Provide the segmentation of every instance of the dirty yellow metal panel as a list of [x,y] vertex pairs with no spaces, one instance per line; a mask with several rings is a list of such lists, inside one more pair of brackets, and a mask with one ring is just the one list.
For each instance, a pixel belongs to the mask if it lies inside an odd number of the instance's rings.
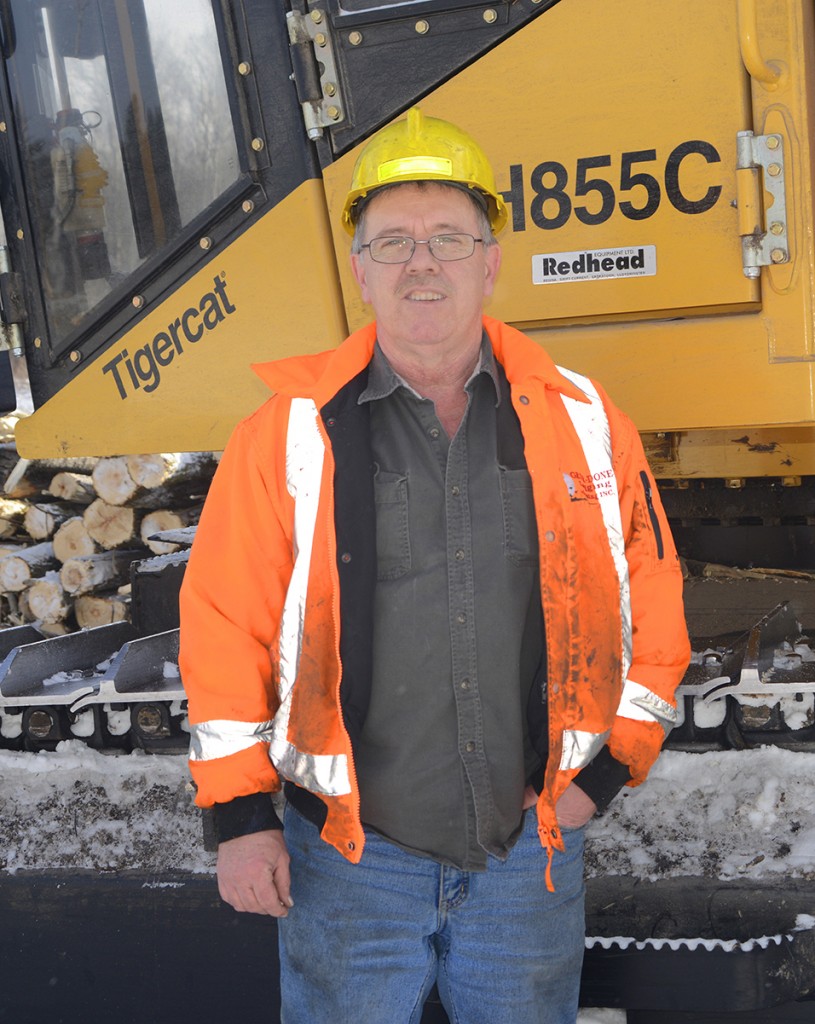
[[774,477],[782,481],[799,482],[802,477],[815,475],[815,425],[798,427],[757,428],[750,426],[723,431],[693,431],[681,433],[644,434],[643,441],[650,465],[658,479]]
[[813,204],[815,184],[815,6],[807,0],[764,0],[756,4],[756,40],[765,61],[780,72],[778,81],[766,83],[751,77],[751,92],[756,134],[778,133],[784,140],[787,171],[787,210],[791,248],[791,261],[766,268],[763,283],[764,310],[771,323],[770,358],[774,361],[815,359],[815,211]]
[[338,343],[347,332],[329,238],[321,182],[306,182],[248,229],[89,366],[77,373],[76,378],[17,428],[17,445],[26,458],[222,449],[237,420],[261,404],[270,394],[250,369],[250,364],[305,352],[317,352]]
[[761,314],[695,318],[564,328],[529,332],[562,364],[596,377],[642,431],[717,428],[748,424],[754,426],[807,424],[815,420],[815,362],[770,362],[770,350],[777,331],[786,327],[781,315],[788,311],[793,329],[801,331],[800,321],[789,307],[776,319]]

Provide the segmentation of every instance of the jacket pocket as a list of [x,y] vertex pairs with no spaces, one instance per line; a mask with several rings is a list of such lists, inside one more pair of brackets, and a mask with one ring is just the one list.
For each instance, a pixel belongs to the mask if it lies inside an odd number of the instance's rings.
[[648,474],[644,470],[640,472],[640,479],[643,486],[645,501],[645,505],[655,544],[656,558],[658,562],[662,562],[664,558],[664,543],[660,521],[654,506],[652,490]]
[[537,565],[539,560],[538,542],[531,476],[526,469],[511,470],[499,465],[502,507],[505,556],[516,565],[523,566]]
[[376,513],[377,580],[391,580],[399,578],[409,571],[411,566],[411,554],[409,532],[407,475],[377,469],[374,479],[374,494]]

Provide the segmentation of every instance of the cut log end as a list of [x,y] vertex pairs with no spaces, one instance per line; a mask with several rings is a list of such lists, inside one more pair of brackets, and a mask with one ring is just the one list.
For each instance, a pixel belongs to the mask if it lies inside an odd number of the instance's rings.
[[26,610],[26,617],[33,621],[39,621],[45,623],[52,623],[63,622],[68,616],[71,605],[58,579],[41,579],[31,585],[24,594],[24,602]]
[[129,619],[129,600],[115,593],[114,595],[84,595],[77,598],[74,607],[77,623],[80,628],[91,628]]
[[83,516],[84,523],[90,537],[101,547],[108,550],[126,546],[133,546],[138,543],[136,536],[136,515],[134,509],[129,507],[111,505],[99,498],[88,507]]
[[54,535],[52,542],[55,556],[59,562],[64,563],[69,559],[93,555],[99,551],[99,546],[90,535],[81,516],[75,516],[65,521],[58,529]]

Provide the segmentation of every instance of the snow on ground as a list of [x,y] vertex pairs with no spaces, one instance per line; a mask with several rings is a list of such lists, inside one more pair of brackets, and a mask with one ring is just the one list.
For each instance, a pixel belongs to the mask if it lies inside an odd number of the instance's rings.
[[[696,754],[667,751],[660,757],[644,787],[624,791],[589,829],[586,860],[588,875],[631,875],[646,879],[692,875],[726,879],[790,876],[815,879],[815,754],[769,748]],[[100,754],[76,740],[62,743],[55,753],[0,752],[0,869],[9,872],[44,869],[208,873],[214,870],[214,856],[202,849],[200,813],[194,804],[184,756]]]
[[184,757],[135,753],[127,755],[100,754],[77,740],[63,742],[55,753],[32,753],[0,751],[0,869],[8,872],[45,869],[205,873],[214,870],[214,856],[202,850],[200,814],[193,804],[193,794]]
[[654,880],[673,876],[696,875],[720,879],[765,878],[781,875],[815,879],[815,754],[767,747],[757,749],[699,754],[664,751],[643,787],[623,790],[604,815],[590,825],[587,865],[589,875],[631,875]]

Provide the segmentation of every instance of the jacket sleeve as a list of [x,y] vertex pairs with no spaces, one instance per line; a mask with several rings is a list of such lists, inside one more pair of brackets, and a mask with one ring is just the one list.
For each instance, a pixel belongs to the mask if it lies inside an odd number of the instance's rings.
[[676,718],[675,692],[689,663],[690,649],[684,615],[682,573],[666,516],[637,431],[632,422],[603,397],[609,418],[625,548],[629,571],[631,618],[631,661],[608,746],[613,757],[628,767],[631,777],[629,785],[637,785],[644,780]]
[[191,733],[190,769],[197,788],[197,804],[206,807],[231,803],[250,824],[239,831],[256,831],[267,818],[261,809],[272,802],[257,797],[278,790],[281,784],[268,756],[271,723],[278,706],[274,652],[285,595],[292,569],[291,507],[285,484],[284,456],[265,438],[286,438],[274,397],[257,413],[239,425],[228,444],[205,503],[182,588],[180,668],[188,698]]

